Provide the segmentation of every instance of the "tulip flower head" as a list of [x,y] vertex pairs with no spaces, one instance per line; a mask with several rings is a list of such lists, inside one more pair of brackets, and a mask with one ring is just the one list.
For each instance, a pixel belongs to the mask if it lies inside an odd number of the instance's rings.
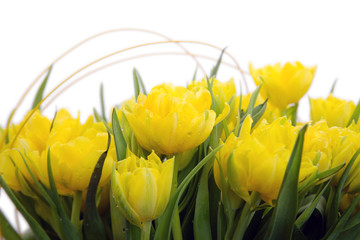
[[[42,115],[39,110],[36,110],[26,123],[23,121],[19,124],[10,126],[8,133],[9,142],[0,148],[0,172],[9,187],[17,191],[21,191],[21,178],[25,177],[25,178],[29,183],[33,183],[33,180],[24,162],[24,157],[27,164],[37,178],[37,175],[34,168],[34,164],[39,161],[40,156],[46,148],[46,143],[48,139],[50,130],[51,122],[48,118]],[[24,124],[24,125],[21,131],[19,133],[20,126]],[[18,134],[17,139],[14,140],[16,134]],[[29,112],[24,119],[27,119]]]
[[320,98],[316,99],[310,98],[310,116],[312,121],[316,122],[322,119],[326,120],[329,127],[335,126],[340,127],[346,127],[355,109],[355,105],[352,101],[348,101],[334,97],[331,93],[326,99]]
[[[232,155],[227,161],[227,174],[231,189],[240,197],[246,201],[250,201],[249,191],[254,191],[258,192],[263,200],[273,205],[273,200],[276,200],[279,192],[286,168],[297,136],[298,128],[292,126],[290,121],[283,117],[276,120],[273,123],[269,124],[264,121],[250,134],[250,128],[240,136],[239,143],[235,144]],[[303,180],[312,173],[316,171],[316,167],[310,162],[302,161],[300,170],[299,181]],[[228,144],[232,145],[232,138],[228,138],[223,148],[226,149]]]
[[294,64],[290,63],[286,63],[283,67],[280,63],[273,65],[268,65],[262,68],[256,69],[253,66],[251,62],[249,66],[250,72],[257,86],[258,85],[263,84],[260,93],[264,99],[269,99],[270,103],[281,109],[285,109],[289,104],[293,103],[297,103],[305,94],[308,90],[312,82],[316,70],[316,66],[311,67],[307,67],[303,66],[300,62],[295,62]]
[[196,147],[206,140],[210,134],[215,123],[216,113],[210,109],[211,103],[211,98],[210,94],[207,90],[201,89],[196,92],[191,91],[183,87],[175,87],[170,84],[163,84],[155,87],[151,90],[147,96],[140,93],[135,104],[127,104],[123,110],[130,126],[135,135],[138,142],[142,147],[149,151],[155,150],[156,154],[161,154],[172,155],[176,153],[180,153]]
[[[74,118],[65,109],[61,109],[57,114],[51,131],[49,137],[47,144],[50,151],[50,156],[54,180],[59,194],[65,195],[69,195],[76,191],[83,191],[87,189],[92,173],[101,154],[106,150],[108,142],[108,134],[103,123],[94,123],[92,115],[88,118],[85,124],[80,124],[80,117]],[[102,175],[99,186],[102,186],[108,182],[110,178],[112,166],[115,160],[115,148],[112,140],[103,168]],[[49,186],[48,175],[48,168],[47,161],[48,149],[42,153],[39,161],[35,165],[39,178],[45,185]]]
[[162,163],[160,159],[154,151],[149,155],[147,161],[143,158],[138,158],[136,155],[132,154],[127,158],[117,163],[116,168],[113,169],[111,180],[111,185],[112,193],[120,209],[126,218],[133,224],[142,228],[144,223],[151,221],[161,216],[165,209],[169,200],[172,183],[174,163],[174,158],[169,159]]

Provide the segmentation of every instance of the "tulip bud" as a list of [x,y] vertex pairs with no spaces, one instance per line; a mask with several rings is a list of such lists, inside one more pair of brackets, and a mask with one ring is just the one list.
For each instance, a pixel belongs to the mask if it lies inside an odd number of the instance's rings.
[[111,188],[113,196],[119,208],[129,222],[142,228],[144,223],[154,220],[162,215],[169,201],[173,175],[174,162],[174,158],[169,159],[162,163],[160,159],[153,151],[148,157],[148,161],[142,158],[139,158],[133,154],[127,158],[117,163],[115,168],[113,170],[111,178]]

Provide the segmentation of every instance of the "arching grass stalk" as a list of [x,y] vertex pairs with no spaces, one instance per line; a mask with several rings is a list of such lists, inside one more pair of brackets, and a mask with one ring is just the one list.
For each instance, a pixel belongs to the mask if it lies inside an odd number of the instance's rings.
[[[114,29],[98,33],[89,37],[78,43],[66,51],[57,58],[37,76],[25,91],[18,102],[10,116],[6,127],[4,136],[8,134],[8,129],[15,114],[17,110],[27,95],[37,82],[38,82],[42,75],[44,75],[49,70],[51,66],[58,62],[70,53],[86,43],[96,38],[107,34],[124,31],[131,31],[147,33],[155,35],[163,38],[168,40],[172,40],[172,39],[163,34],[161,34],[157,32],[144,29],[132,28],[117,28],[119,29]],[[204,69],[195,57],[193,57],[194,60],[199,67],[203,72],[204,74],[206,73]],[[190,53],[186,48],[179,43],[175,43],[187,53]],[[3,145],[5,141],[5,137],[4,138],[0,140],[0,146],[2,146]]]
[[[107,34],[124,31],[129,31],[142,32],[151,34],[159,36],[168,40],[172,42],[172,39],[165,35],[157,32],[145,29],[131,28],[120,28],[118,29],[114,29],[98,33],[89,37],[82,41],[78,43],[66,51],[57,58],[38,75],[29,86],[25,91],[16,105],[10,116],[6,127],[4,137],[0,141],[0,147],[4,144],[9,127],[15,114],[26,96],[36,83],[41,77],[43,75],[49,70],[51,66],[58,62],[70,53],[86,43],[96,38]],[[248,91],[246,79],[243,71],[240,67],[235,58],[228,53],[225,54],[229,55],[236,65],[236,67],[240,72],[247,90]],[[205,70],[201,65],[195,56],[192,56],[194,60],[205,76],[206,72]],[[187,49],[178,42],[175,42],[180,48],[184,50],[185,53],[191,53]]]
[[[162,41],[146,43],[133,46],[113,52],[98,59],[84,66],[76,71],[64,80],[61,82],[41,100],[38,104],[30,113],[24,121],[20,126],[18,131],[15,135],[13,139],[10,144],[10,147],[12,147],[27,121],[29,120],[34,113],[46,99],[50,96],[60,87],[68,81],[74,76],[76,75],[85,69],[101,61],[110,57],[130,50],[147,46],[163,44],[174,43],[189,43],[202,45],[217,49],[222,51],[222,49],[221,48],[211,44],[203,42],[198,41],[180,40],[174,40],[172,41]],[[226,54],[230,57],[233,58],[231,55],[224,51],[224,54]],[[6,131],[5,134],[3,135],[6,135]]]
[[[164,55],[191,55],[196,57],[214,61],[218,61],[216,60],[218,59],[207,56],[198,54],[189,53],[175,52],[153,52],[155,53],[143,54],[134,56],[122,59],[106,64],[86,73],[78,78],[74,80],[59,91],[47,102],[45,106],[42,107],[42,110],[44,110],[58,97],[64,92],[72,86],[81,80],[97,72],[120,63],[140,58]],[[225,65],[232,68],[236,69],[238,68],[234,65],[227,62],[222,61],[221,65]]]

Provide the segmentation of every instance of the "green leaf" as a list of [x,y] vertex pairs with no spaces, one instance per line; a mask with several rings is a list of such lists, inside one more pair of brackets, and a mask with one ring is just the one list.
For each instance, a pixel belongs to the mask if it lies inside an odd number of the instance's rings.
[[[216,160],[219,167],[220,176],[221,194],[221,198],[223,205],[224,213],[226,217],[227,225],[226,231],[225,234],[224,239],[230,239],[230,236],[232,228],[234,224],[234,217],[235,212],[233,210],[231,205],[231,201],[229,197],[230,192],[229,183],[228,183],[226,178],[225,177],[224,170],[218,158],[216,156]],[[232,159],[234,159],[234,153],[232,152],[228,158],[227,162],[228,164],[227,169],[229,169],[229,164]],[[229,172],[228,170],[228,174],[229,176]]]
[[141,76],[140,76],[139,72],[135,69],[137,78],[140,85],[140,89],[143,94],[146,95],[147,95],[146,87],[145,86]]
[[262,82],[255,90],[251,96],[250,99],[248,107],[246,113],[251,115],[254,109],[255,104],[259,93],[262,86]]
[[104,94],[103,84],[101,82],[100,89],[100,101],[101,107],[102,119],[106,121],[104,122],[108,121],[106,119],[105,109]]
[[335,190],[335,193],[333,197],[334,198],[327,200],[331,202],[331,206],[327,215],[327,229],[328,229],[333,226],[337,222],[338,216],[338,210],[340,205],[340,201],[342,196],[342,191],[345,184],[346,180],[355,161],[360,153],[360,147],[354,154],[349,162],[346,167],[339,181],[338,185]]
[[301,215],[296,219],[295,224],[299,229],[303,226],[310,217],[318,204],[319,203],[321,198],[325,191],[327,189],[330,182],[330,180],[325,186],[319,193],[312,202],[309,207],[307,207]]
[[347,210],[343,213],[341,217],[334,227],[331,228],[326,234],[323,239],[329,240],[333,240],[338,238],[337,237],[341,234],[341,232],[344,228],[348,220],[351,216],[357,205],[360,201],[360,193],[351,203]]
[[196,174],[209,160],[213,158],[216,153],[224,145],[220,145],[208,154],[205,158],[201,160],[181,183],[178,187],[176,191],[172,196],[162,216],[158,220],[158,226],[155,233],[154,239],[159,240],[170,239],[171,228],[175,212],[177,209],[178,203],[184,191],[192,179]]
[[293,231],[295,219],[297,213],[298,197],[298,182],[301,159],[304,139],[304,135],[308,126],[306,124],[299,132],[291,155],[287,166],[274,211],[273,211],[269,226],[266,233],[265,238],[270,240],[283,239],[290,239]]
[[102,117],[97,111],[94,107],[93,110],[94,116],[97,122],[103,122],[104,125],[108,132],[111,132],[109,133],[113,134],[113,132],[109,125],[106,121],[106,120],[102,118]]
[[43,95],[45,88],[46,85],[49,77],[52,70],[52,66],[53,68],[52,64],[49,68],[49,69],[46,76],[43,81],[38,90],[32,105],[32,109],[35,109],[38,104],[39,104],[43,97]]
[[196,68],[193,75],[192,81],[195,81],[196,79],[198,68]]
[[357,123],[360,115],[360,99],[359,102],[358,102],[356,107],[347,125],[347,127],[350,126],[353,121],[356,123]]
[[85,204],[84,217],[84,221],[83,226],[86,239],[89,240],[106,239],[106,233],[101,219],[97,210],[96,201],[97,188],[101,178],[103,166],[110,146],[111,140],[110,133],[108,133],[108,142],[106,151],[102,153],[98,160],[91,177],[87,193]]
[[243,93],[242,84],[240,80],[239,82],[240,88],[239,103],[238,109],[239,113],[241,112],[242,108],[242,98],[243,94],[242,91]]
[[[180,213],[187,208],[188,204],[194,199],[194,196],[196,196],[196,192],[200,177],[200,176],[198,173],[193,179],[189,185],[189,187],[187,188],[185,196],[183,196],[180,203],[178,208],[179,212]],[[194,168],[197,163],[197,155],[196,157],[195,155],[186,168],[180,171],[179,172],[178,179],[178,183],[181,183],[192,169]]]
[[216,64],[211,71],[210,76],[209,78],[216,77],[218,70],[222,60],[223,55],[226,49],[226,46],[222,51],[218,60]]
[[113,132],[115,143],[117,159],[117,161],[123,160],[125,158],[126,154],[127,144],[124,138],[119,121],[115,108],[114,107],[112,114],[112,124]]
[[109,196],[110,200],[110,208],[111,222],[112,230],[113,240],[121,240],[126,239],[129,230],[128,229],[128,224],[129,224],[126,220],[126,219],[121,212],[119,207],[118,207],[116,202],[111,191],[110,192]]
[[3,213],[0,208],[0,231],[1,231],[0,235],[2,234],[5,239],[17,240],[21,240],[22,239],[14,229],[8,221]]
[[292,238],[290,239],[303,240],[308,240],[308,239],[300,229],[295,226],[294,225],[294,230],[292,234]]
[[330,94],[333,94],[334,91],[337,83],[338,79],[336,78],[333,83],[330,91]]
[[209,199],[210,215],[210,219],[212,235],[213,239],[217,239],[217,224],[218,212],[218,208],[220,207],[219,203],[221,202],[221,192],[216,184],[213,171],[211,170],[210,169],[209,180],[209,184],[208,182],[209,188]]
[[[267,104],[267,99],[261,104],[257,106],[254,108],[259,92],[261,88],[262,84],[261,83],[253,93],[250,98],[249,104],[246,112],[244,114],[241,108],[239,106],[239,116],[238,121],[235,128],[235,132],[234,132],[236,136],[239,136],[242,125],[242,124],[247,116],[248,115],[250,114],[253,120],[252,127],[254,127],[258,121],[259,121],[266,110]],[[240,94],[240,101],[241,99],[242,98]]]
[[342,231],[336,239],[339,240],[350,239],[348,240],[356,239],[360,239],[360,223],[350,228],[345,231]]
[[[36,196],[40,199],[44,199],[49,206],[53,218],[52,220],[54,221],[54,225],[53,225],[49,223],[60,236],[60,237],[64,238],[64,228],[63,223],[64,222],[60,221],[60,217],[58,213],[58,208],[55,203],[52,197],[48,193],[41,183],[39,182],[33,173],[28,165],[26,160],[23,154],[18,150],[18,152],[22,158],[25,165],[35,185],[38,189],[42,195],[38,195]],[[33,193],[37,192],[34,189]]]
[[298,103],[295,103],[294,105],[287,108],[285,114],[289,120],[290,119],[291,119],[292,125],[295,126],[296,126],[297,111],[298,107]]
[[253,111],[251,116],[253,121],[252,125],[252,129],[256,124],[261,118],[266,110],[267,104],[268,99],[266,99],[263,103],[255,107]]
[[[5,129],[4,132],[6,134],[5,137],[5,144],[8,144],[9,142],[9,132],[8,130],[10,129]],[[10,121],[15,112],[15,109],[13,109],[7,120],[7,124],[5,125],[9,125],[10,123]],[[2,140],[4,140],[0,138],[0,145]]]
[[210,93],[212,99],[211,110],[213,110],[217,113],[215,114],[220,114],[220,112],[218,110],[218,106],[217,108],[216,103],[217,103],[215,97],[213,93],[213,80],[215,79],[211,78],[206,78],[207,84],[208,89]]
[[341,164],[335,167],[324,171],[318,174],[317,173],[317,177],[319,181],[327,178],[334,175],[342,169],[345,165],[345,163],[344,163],[342,164]]
[[48,176],[53,200],[57,208],[58,214],[60,218],[60,222],[62,222],[63,229],[64,239],[69,240],[77,239],[81,239],[78,232],[72,224],[67,214],[66,213],[57,191],[57,190],[53,175],[51,163],[51,159],[50,148],[48,148],[47,160],[48,170]]
[[28,223],[30,227],[33,231],[40,239],[45,240],[50,240],[50,239],[42,227],[29,213],[26,209],[20,202],[19,200],[8,186],[1,175],[0,176],[0,184],[1,186],[5,191],[12,202]]
[[140,93],[140,89],[139,82],[138,74],[136,68],[134,68],[133,71],[133,77],[134,87],[135,95],[135,99],[136,101]]
[[51,123],[51,125],[49,131],[50,132],[51,132],[54,126],[55,121],[57,114],[57,109],[56,109],[53,119]]
[[219,204],[217,218],[217,239],[224,239],[226,232],[226,217],[224,211],[224,207],[222,203],[220,201]]
[[212,239],[211,227],[210,220],[209,197],[208,178],[211,167],[211,161],[205,165],[202,171],[199,183],[199,185],[196,197],[196,202],[194,218],[194,239]]
[[344,226],[343,232],[344,231],[345,231],[349,230],[355,226],[358,226],[360,223],[360,211],[359,211],[353,216],[352,217],[347,223],[345,228]]

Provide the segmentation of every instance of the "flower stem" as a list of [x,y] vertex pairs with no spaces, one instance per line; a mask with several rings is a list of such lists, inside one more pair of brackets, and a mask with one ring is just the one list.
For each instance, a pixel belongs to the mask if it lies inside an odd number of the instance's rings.
[[71,222],[79,232],[81,232],[80,215],[82,200],[82,192],[80,191],[76,191],[73,196],[72,210],[71,215]]
[[141,240],[148,240],[150,239],[151,225],[152,222],[150,221],[146,221],[148,222],[144,222],[143,225],[143,226],[141,230]]
[[246,203],[242,210],[241,215],[235,230],[234,234],[233,239],[243,239],[243,237],[248,226],[255,212],[250,212],[252,208],[260,202],[259,194],[255,191],[254,190],[251,194],[251,197],[250,202]]

